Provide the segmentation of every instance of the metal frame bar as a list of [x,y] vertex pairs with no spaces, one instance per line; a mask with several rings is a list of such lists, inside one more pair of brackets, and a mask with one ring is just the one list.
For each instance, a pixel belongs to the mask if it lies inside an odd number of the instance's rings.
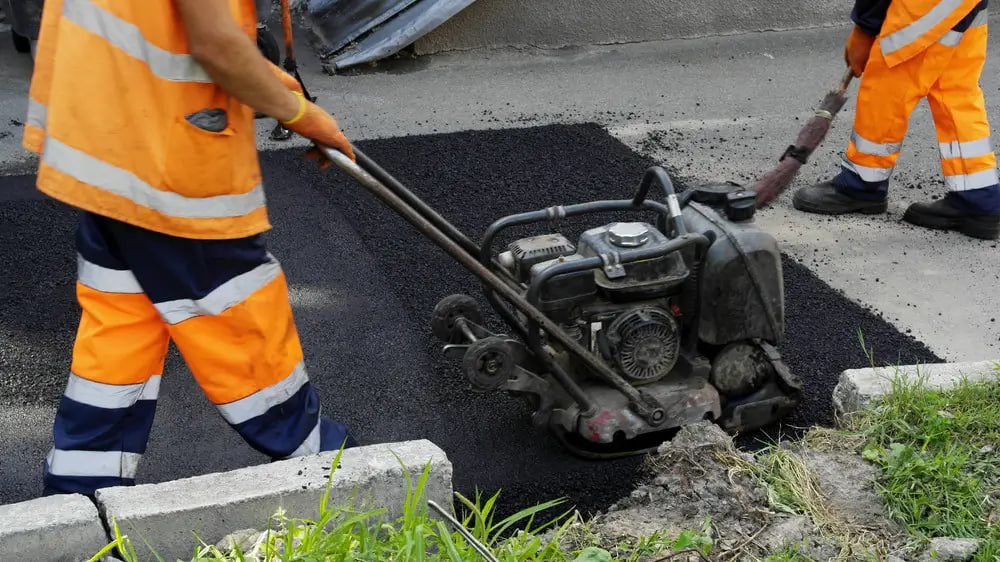
[[[457,240],[448,235],[449,231],[459,231],[434,212],[438,218],[433,220],[408,203],[405,196],[395,192],[391,187],[403,187],[395,181],[389,182],[389,187],[363,166],[373,163],[356,149],[357,163],[341,152],[325,146],[318,146],[322,153],[333,163],[347,173],[477,277],[486,285],[510,303],[568,351],[579,358],[593,373],[618,388],[622,383],[629,389],[630,407],[651,426],[657,427],[665,421],[665,410],[656,399],[646,392],[637,390],[626,382],[606,364],[585,349],[549,318],[526,300],[520,293],[478,260],[476,254],[470,252]],[[374,172],[384,177],[389,177],[385,170],[373,169]],[[436,224],[438,220],[442,222],[443,229]],[[410,197],[417,198],[410,193]]]

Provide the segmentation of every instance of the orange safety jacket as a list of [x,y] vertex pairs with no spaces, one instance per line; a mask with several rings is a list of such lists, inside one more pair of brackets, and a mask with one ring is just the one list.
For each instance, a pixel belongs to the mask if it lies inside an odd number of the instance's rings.
[[888,7],[879,36],[880,47],[887,65],[894,67],[921,53],[931,45],[943,39],[980,4],[980,0],[892,0]]
[[[47,195],[75,207],[164,234],[194,239],[231,239],[254,235],[270,229],[256,148],[253,109],[236,100],[216,85],[191,55],[180,15],[170,0],[47,0],[44,4],[23,143],[24,147],[40,155],[37,187]],[[233,17],[252,40],[256,38],[255,0],[228,0]]]

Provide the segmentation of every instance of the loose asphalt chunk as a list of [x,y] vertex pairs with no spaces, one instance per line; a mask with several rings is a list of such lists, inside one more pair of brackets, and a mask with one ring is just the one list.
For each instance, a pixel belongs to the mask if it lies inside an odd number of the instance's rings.
[[[585,510],[599,509],[632,490],[639,460],[585,461],[567,454],[544,430],[532,427],[527,406],[505,394],[472,394],[456,365],[446,360],[429,330],[429,316],[436,302],[450,293],[480,294],[474,278],[339,170],[319,171],[295,149],[260,155],[274,229],[268,236],[271,250],[284,264],[311,377],[321,393],[325,413],[350,425],[363,443],[428,438],[444,449],[455,465],[455,489],[466,494],[500,492],[503,512],[561,496]],[[0,177],[0,193],[18,194],[0,198],[0,395],[0,502],[20,501],[38,495],[40,463],[49,444],[51,414],[65,383],[78,311],[73,300],[73,210],[30,195],[30,177]],[[587,200],[629,197],[649,162],[594,125],[566,125],[365,141],[358,146],[476,240],[491,221],[506,214]],[[799,426],[830,423],[832,389],[841,370],[867,365],[868,359],[858,339],[859,330],[879,363],[938,361],[926,347],[825,285],[804,267],[786,259],[785,274],[787,332],[781,350],[793,371],[803,379],[807,397],[801,408],[785,424],[743,439],[745,443]],[[265,462],[226,427],[192,381],[179,355],[168,356],[157,419],[138,480],[152,482]],[[587,222],[569,221],[559,227],[570,235],[616,217],[598,216]]]

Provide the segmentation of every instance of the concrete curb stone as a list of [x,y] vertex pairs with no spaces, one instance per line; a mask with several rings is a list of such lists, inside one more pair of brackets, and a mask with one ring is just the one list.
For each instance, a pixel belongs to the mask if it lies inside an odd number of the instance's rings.
[[910,381],[923,376],[928,389],[945,390],[955,387],[965,377],[971,382],[977,382],[993,380],[1000,381],[999,361],[981,361],[967,363],[946,363],[857,369],[847,370],[842,373],[833,393],[833,401],[836,419],[843,422],[853,414],[863,410],[871,403],[889,394],[892,390],[892,383],[897,375]]
[[[325,491],[336,452],[287,460],[221,473],[200,476],[163,483],[103,489],[97,492],[97,501],[107,522],[116,521],[122,533],[128,535],[140,556],[151,549],[166,560],[189,559],[199,539],[206,544],[214,544],[230,533],[243,529],[266,527],[271,516],[280,508],[293,518],[308,518],[317,516],[321,498]],[[385,508],[387,521],[399,517],[406,498],[406,472],[415,486],[428,462],[430,471],[426,487],[426,498],[450,506],[452,499],[452,465],[443,451],[427,439],[346,449],[333,475],[330,491],[330,506],[353,504],[360,508]]]
[[77,494],[44,497],[14,504],[0,505],[0,520],[3,524],[0,528],[0,560],[10,561],[77,562],[88,559],[109,543],[96,507],[87,497]]

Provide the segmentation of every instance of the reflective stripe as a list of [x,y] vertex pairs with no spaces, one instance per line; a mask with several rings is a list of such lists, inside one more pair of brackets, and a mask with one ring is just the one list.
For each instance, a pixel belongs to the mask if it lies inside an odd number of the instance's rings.
[[213,316],[220,314],[231,307],[242,302],[274,280],[281,274],[281,265],[269,254],[270,261],[260,265],[250,271],[235,277],[218,287],[201,299],[181,299],[154,304],[161,316],[169,324],[177,324],[192,318],[209,315]]
[[949,47],[957,47],[961,42],[965,34],[962,32],[952,30],[945,34],[938,42],[943,45]]
[[143,290],[132,272],[128,270],[117,270],[103,267],[88,261],[78,254],[77,258],[78,264],[78,281],[83,285],[100,292],[126,294],[142,294]]
[[979,140],[964,142],[953,141],[949,143],[940,143],[939,147],[943,159],[958,158],[973,158],[987,155],[993,151],[991,138],[987,137]]
[[28,105],[28,110],[26,120],[26,124],[43,129],[46,127],[47,119],[47,106],[38,102],[33,99],[29,98]]
[[985,10],[980,11],[970,24],[970,29],[986,25],[988,24],[988,9],[983,9]]
[[[944,46],[955,47],[959,45],[964,37],[965,32],[961,32],[952,30],[945,34],[938,42]],[[987,25],[988,23],[988,10],[982,10],[976,15],[970,23],[968,29],[971,29]]]
[[875,168],[862,166],[849,161],[848,159],[844,158],[842,163],[845,168],[855,173],[864,181],[869,183],[874,182],[886,181],[892,176],[893,168]]
[[65,144],[52,137],[46,137],[45,148],[42,158],[47,165],[82,182],[126,198],[139,205],[170,216],[180,218],[227,218],[244,216],[264,206],[265,202],[263,187],[259,184],[246,194],[222,195],[201,198],[185,197],[176,193],[157,189],[143,181],[130,172],[113,166]]
[[95,382],[83,378],[71,373],[65,394],[66,397],[83,404],[96,407],[110,409],[117,409],[130,407],[140,400],[157,400],[161,379],[161,375],[154,375],[145,383],[122,385],[114,385]]
[[129,453],[118,451],[88,451],[51,449],[47,457],[48,469],[51,474],[59,476],[134,478],[142,455],[137,453]]
[[945,183],[949,190],[954,191],[965,191],[984,188],[994,186],[1000,182],[996,168],[965,175],[945,176]]
[[864,138],[855,130],[852,134],[851,139],[858,151],[873,156],[892,156],[900,153],[902,147],[902,143],[889,143],[879,144],[868,140]]
[[290,458],[316,454],[320,452],[321,444],[321,419],[318,420],[316,425],[304,441],[289,457]]
[[963,4],[963,0],[942,0],[924,16],[907,26],[881,39],[880,43],[883,54],[888,55],[901,49],[918,40],[946,19]]
[[309,380],[303,363],[299,363],[288,376],[271,386],[260,390],[246,397],[227,404],[217,405],[222,416],[229,424],[236,425],[247,421],[264,414],[273,407],[282,404],[299,391]]
[[142,32],[137,26],[118,17],[88,0],[64,0],[63,15],[66,19],[99,36],[127,54],[147,64],[153,74],[163,79],[171,81],[208,83],[212,82],[210,77],[191,55],[174,53],[163,49],[147,41]]

